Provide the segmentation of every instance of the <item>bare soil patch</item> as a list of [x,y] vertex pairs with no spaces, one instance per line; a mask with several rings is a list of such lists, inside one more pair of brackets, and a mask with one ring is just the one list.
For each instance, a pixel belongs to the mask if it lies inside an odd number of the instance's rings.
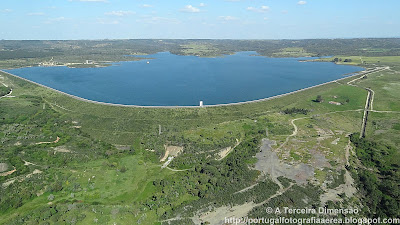
[[315,127],[315,130],[317,131],[319,138],[318,136],[317,140],[320,141],[333,137],[331,136],[334,136],[334,132],[333,131],[328,129],[329,130],[318,128],[319,127]]
[[0,163],[0,172],[3,172],[8,170],[8,165],[5,163]]
[[280,160],[276,152],[272,151],[271,145],[275,144],[275,142],[267,139],[262,140],[261,152],[257,153],[256,156],[258,160],[255,166],[255,170],[256,169],[270,175],[273,180],[276,181],[278,177],[283,176],[296,181],[296,183],[301,184],[306,184],[309,179],[313,178],[314,174],[314,168],[311,166],[303,163],[299,163],[294,165],[290,165],[285,163]]
[[14,169],[13,170],[1,173],[0,172],[0,176],[6,176],[10,175],[18,170]]
[[183,147],[179,146],[172,146],[164,145],[165,149],[165,154],[161,160],[159,161],[161,162],[165,161],[168,157],[168,156],[172,156],[174,157],[178,156],[178,155],[182,150],[183,152]]
[[345,197],[351,198],[357,191],[357,190],[354,186],[354,179],[353,179],[348,171],[346,171],[345,176],[345,183],[341,185],[334,189],[329,189],[325,190],[326,192],[320,196],[321,204],[321,205],[325,205],[325,203],[329,201],[338,202],[342,202],[342,198],[338,195],[343,193],[347,196]]
[[127,145],[114,145],[118,150],[127,151],[125,150],[130,150],[131,148],[131,146]]
[[330,168],[331,166],[328,161],[324,154],[320,151],[318,151],[318,150],[314,148],[310,150],[309,151],[312,156],[311,165],[315,168],[323,168],[325,167]]
[[293,186],[292,183],[289,187],[281,189],[267,199],[257,204],[253,202],[247,202],[243,204],[232,207],[228,206],[224,206],[217,208],[210,212],[202,213],[197,213],[192,219],[195,224],[202,224],[205,222],[209,222],[209,224],[225,224],[225,218],[233,217],[238,218],[247,216],[250,211],[254,208],[263,205],[267,203],[272,199],[283,194]]
[[206,221],[210,224],[224,224],[225,222],[225,217],[229,218],[230,217],[234,217],[239,218],[247,216],[247,214],[257,205],[252,202],[232,207],[226,206],[220,207],[211,212],[209,212],[199,215],[194,216],[192,219],[195,224],[201,224]]
[[28,166],[31,165],[37,165],[35,164],[24,160],[24,165]]
[[240,144],[240,142],[237,138],[236,140],[236,144],[233,147],[229,146],[220,150],[218,154],[219,155],[219,159],[217,160],[221,160],[223,159],[233,150]]
[[65,147],[67,146],[58,146],[53,148],[54,152],[55,155],[57,152],[62,153],[69,153],[73,152]]
[[11,179],[6,182],[5,182],[1,185],[5,188],[12,184],[16,181],[22,182],[23,181],[26,179],[30,178],[31,177],[36,174],[42,173],[43,172],[37,169],[35,169],[32,173],[28,174],[25,176],[21,176]]
[[337,145],[340,140],[340,138],[336,138],[335,140],[330,143],[336,145]]

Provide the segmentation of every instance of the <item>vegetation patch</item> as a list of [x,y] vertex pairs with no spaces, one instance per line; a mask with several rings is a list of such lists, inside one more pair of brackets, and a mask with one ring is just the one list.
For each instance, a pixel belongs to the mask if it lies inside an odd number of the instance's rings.
[[396,130],[400,130],[400,123],[395,123],[397,124],[394,124],[392,128]]
[[302,114],[307,115],[309,111],[308,109],[298,108],[292,107],[294,108],[286,109],[284,110],[283,113],[292,115],[293,114]]
[[[368,140],[363,138],[359,138],[359,134],[355,132],[350,138],[351,142],[356,146],[356,153],[362,164],[365,168],[360,168],[357,174],[359,187],[365,197],[363,199],[369,210],[369,211],[364,212],[370,216],[398,217],[400,214],[399,205],[400,199],[398,193],[400,190],[397,182],[400,177],[398,171],[400,164],[399,160],[393,160],[399,157],[399,152],[392,147],[372,140]],[[372,170],[366,169],[367,168],[372,168]]]
[[0,89],[0,97],[3,96],[8,95],[6,94],[10,93],[11,89],[10,87],[2,86],[1,84]]

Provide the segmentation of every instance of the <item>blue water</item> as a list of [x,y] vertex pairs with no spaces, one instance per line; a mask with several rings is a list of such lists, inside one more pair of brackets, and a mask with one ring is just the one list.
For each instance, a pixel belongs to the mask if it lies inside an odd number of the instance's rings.
[[192,56],[179,56],[165,52],[148,56],[152,60],[146,60],[114,63],[112,66],[103,68],[36,67],[8,70],[8,72],[67,93],[87,99],[103,102],[131,105],[156,106],[181,106],[198,105],[200,100],[209,105],[247,101],[270,97],[341,78],[344,74],[353,73],[363,69],[359,67],[339,65],[333,63],[313,62],[299,62],[300,58],[272,58],[257,56],[255,52],[241,52],[228,56],[213,58],[203,58]]

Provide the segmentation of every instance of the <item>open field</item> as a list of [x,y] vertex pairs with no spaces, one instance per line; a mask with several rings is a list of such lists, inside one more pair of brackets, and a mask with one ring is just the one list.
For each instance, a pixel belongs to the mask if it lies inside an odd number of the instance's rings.
[[307,51],[303,48],[299,47],[287,47],[289,48],[284,48],[282,49],[278,52],[273,53],[273,56],[278,57],[309,57],[314,56],[314,54],[306,52]]
[[[341,61],[336,62],[337,64],[352,65],[362,65],[366,66],[371,65],[369,66],[374,65],[378,66],[382,64],[390,66],[398,66],[398,63],[400,59],[400,56],[385,56],[381,57],[361,56],[343,56],[339,55],[334,57],[328,58],[324,58],[313,60],[315,61],[328,62],[332,62],[336,58],[337,58]],[[352,61],[345,62],[343,61],[347,59]]]

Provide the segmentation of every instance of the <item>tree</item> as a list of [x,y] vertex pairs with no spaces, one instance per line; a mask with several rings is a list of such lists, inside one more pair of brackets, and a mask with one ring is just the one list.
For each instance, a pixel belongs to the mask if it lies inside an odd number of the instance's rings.
[[318,95],[315,101],[316,102],[322,102],[323,100],[322,96],[320,95]]

